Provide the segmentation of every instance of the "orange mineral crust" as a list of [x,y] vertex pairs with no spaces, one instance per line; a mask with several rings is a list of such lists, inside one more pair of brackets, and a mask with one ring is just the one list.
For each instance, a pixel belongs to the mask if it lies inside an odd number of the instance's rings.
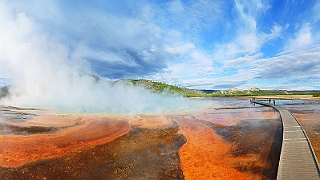
[[7,123],[8,133],[6,134],[0,134],[0,166],[7,167],[17,167],[29,162],[35,161],[41,159],[47,159],[61,156],[72,151],[81,151],[81,148],[88,146],[93,146],[110,141],[128,132],[130,128],[128,122],[125,120],[114,120],[116,119],[99,115],[93,116],[72,116],[53,115],[49,116],[44,116],[22,123]]
[[181,163],[181,167],[183,171],[185,179],[248,179],[250,178],[232,167],[232,164],[228,164],[228,161],[225,156],[231,146],[230,144],[222,140],[222,138],[217,135],[214,130],[200,123],[195,121],[195,119],[188,120],[188,119],[181,117],[175,117],[175,121],[177,121],[180,126],[181,133],[183,133],[187,140],[186,144],[181,148],[179,152]]

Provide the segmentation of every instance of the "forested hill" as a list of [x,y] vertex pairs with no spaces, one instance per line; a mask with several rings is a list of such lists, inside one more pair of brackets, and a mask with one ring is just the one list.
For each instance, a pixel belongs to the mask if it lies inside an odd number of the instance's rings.
[[187,97],[193,97],[197,96],[202,97],[200,96],[205,96],[206,94],[200,90],[191,89],[178,87],[179,86],[170,85],[165,83],[152,81],[151,80],[141,79],[130,79],[129,81],[135,85],[138,86],[142,86],[149,90],[150,90],[155,93],[159,93],[166,92],[170,93],[177,94]]

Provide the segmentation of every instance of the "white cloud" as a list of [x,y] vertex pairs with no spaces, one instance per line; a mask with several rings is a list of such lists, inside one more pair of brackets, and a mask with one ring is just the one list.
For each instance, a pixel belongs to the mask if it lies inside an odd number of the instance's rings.
[[184,8],[180,0],[175,0],[169,3],[169,11],[174,14],[180,14],[184,12]]
[[199,64],[199,65],[208,67],[212,66],[212,63],[213,61],[210,55],[204,53],[198,50],[197,50],[190,52],[190,56],[193,60],[195,64]]
[[287,45],[286,49],[297,49],[306,48],[304,47],[310,45],[314,42],[313,41],[310,24],[306,23],[304,24],[303,24],[297,33],[296,33],[294,38],[288,41],[288,45]]
[[[278,38],[282,38],[282,33],[283,29],[280,25],[276,24],[272,27],[270,34],[263,34],[261,35],[262,37],[263,42],[271,41]],[[286,29],[289,27],[285,27]]]
[[204,75],[213,73],[212,61],[204,54],[196,50],[195,50],[189,54],[185,54],[185,60],[180,62],[177,62],[173,64],[167,68],[169,73],[165,76],[170,76],[178,78],[180,78],[181,81],[186,80],[189,78],[194,78],[198,76],[200,74]]
[[168,35],[168,41],[172,42],[173,41],[180,40],[182,37],[182,33],[176,30],[169,30]]
[[184,53],[189,52],[193,49],[195,48],[194,44],[190,43],[186,43],[184,44],[178,44],[180,45],[172,44],[175,46],[171,47],[167,47],[166,49],[169,53],[176,54],[180,54]]
[[146,77],[155,80],[163,81],[177,85],[183,86],[187,86],[185,82],[189,82],[190,79],[197,79],[200,77],[206,77],[216,73],[214,68],[213,65],[213,60],[211,55],[201,51],[197,47],[193,47],[193,48],[187,51],[182,51],[184,52],[179,55],[179,60],[178,60],[171,62],[170,66],[168,67],[163,71],[157,74],[156,74]]
[[269,5],[268,4],[264,4],[261,0],[239,0],[235,0],[235,6],[240,16],[243,21],[240,21],[240,23],[244,23],[247,27],[248,29],[252,30],[256,30],[257,23],[256,20],[259,16],[262,13],[266,12],[266,11],[269,7]]
[[[252,16],[246,12],[245,13],[245,8],[243,4],[242,4],[237,0],[235,0],[235,4],[236,8],[237,9],[239,13],[241,18],[243,19],[245,24],[249,26],[250,29],[256,29],[256,24],[255,17]],[[246,11],[247,9],[249,7],[246,7]]]
[[163,12],[161,20],[165,21],[165,26],[169,27],[169,29],[179,28],[181,32],[184,33],[185,38],[194,41],[201,41],[201,38],[206,38],[201,36],[201,32],[215,27],[219,28],[218,22],[222,21],[222,17],[226,14],[223,10],[225,3],[222,1],[200,0],[198,1],[186,1],[174,0],[169,2],[166,10],[164,10],[168,12]]
[[244,56],[246,57],[253,56],[254,59],[257,54],[263,55],[260,52],[262,46],[269,41],[276,39],[281,37],[281,27],[275,26],[270,33],[271,34],[261,33],[257,32],[245,34],[241,33],[241,29],[235,38],[231,42],[222,44],[217,44],[215,48],[214,49],[214,58],[222,63],[225,63],[225,61],[235,60]]
[[244,69],[251,68],[253,65],[254,61],[262,57],[262,53],[255,53],[257,54],[250,55],[246,55],[243,57],[239,57],[234,59],[228,60],[224,63],[223,68],[226,69],[233,69],[235,68],[240,69]]
[[230,88],[237,87],[248,82],[248,79],[238,74],[236,75],[235,75],[227,77],[223,77],[203,78],[197,78],[184,80],[183,82],[180,82],[182,86],[191,88],[200,89],[226,89]]
[[198,73],[200,75],[215,74],[215,69],[212,67],[202,67],[204,68],[199,68]]
[[313,90],[316,90],[314,87],[310,86],[297,86],[293,87],[287,90],[295,91],[293,90],[298,91]]
[[235,8],[239,14],[237,24],[233,27],[235,30],[233,39],[226,43],[226,42],[215,45],[214,52],[214,57],[222,63],[226,60],[235,59],[245,56],[255,56],[261,49],[264,44],[268,42],[282,37],[282,29],[283,29],[280,25],[276,24],[273,25],[268,33],[262,32],[257,29],[257,20],[261,14],[265,13],[270,7],[268,4],[263,4],[262,1],[247,1],[235,0]]
[[258,73],[257,78],[265,79],[274,78],[274,79],[279,78],[279,79],[284,78],[293,79],[293,83],[304,82],[311,82],[315,81],[319,83],[319,79],[320,71],[320,43],[316,47],[309,49],[302,49],[298,51],[293,50],[282,53],[278,56],[266,59],[262,59],[254,63],[256,67]]
[[251,54],[256,52],[256,51],[260,49],[261,45],[261,41],[260,40],[257,36],[258,35],[254,33],[251,33],[247,34],[242,34],[238,36],[236,40],[238,47],[238,51],[241,53],[247,53]]
[[[93,49],[89,47],[85,44],[83,43],[79,43],[79,44],[76,48],[72,54],[72,59],[76,61],[78,61],[88,59],[94,59],[97,61],[105,62],[110,63],[116,63],[120,65],[132,66],[133,67],[138,65],[136,62],[129,57],[126,56],[119,53],[105,50],[99,50]],[[147,54],[144,55],[147,56]],[[90,65],[89,62],[88,65]]]
[[320,21],[320,12],[319,14],[320,10],[320,0],[318,0],[314,3],[316,4],[314,5],[312,10],[314,15],[313,17],[313,21],[316,23]]

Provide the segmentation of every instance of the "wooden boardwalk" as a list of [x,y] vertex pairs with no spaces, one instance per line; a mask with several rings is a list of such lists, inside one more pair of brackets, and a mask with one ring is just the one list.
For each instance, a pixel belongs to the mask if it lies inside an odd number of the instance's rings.
[[283,128],[283,139],[281,151],[280,159],[278,167],[277,179],[283,179],[287,180],[299,179],[299,180],[303,179],[310,180],[314,179],[319,180],[320,178],[319,165],[309,140],[304,130],[300,124],[290,112],[282,107],[276,106],[256,100],[255,99],[254,103],[272,107],[279,111],[282,120]]

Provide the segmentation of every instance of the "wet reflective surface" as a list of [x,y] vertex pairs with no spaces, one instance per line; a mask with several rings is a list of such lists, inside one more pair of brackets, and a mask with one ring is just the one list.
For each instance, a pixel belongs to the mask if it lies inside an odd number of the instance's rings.
[[281,124],[279,114],[271,108],[250,104],[248,99],[230,98],[214,98],[212,99],[199,99],[199,101],[207,101],[210,105],[200,110],[173,114],[131,115],[85,114],[78,115],[58,114],[49,111],[30,109],[22,109],[11,107],[1,107],[0,124],[0,179],[127,179],[131,178],[142,179],[206,179],[213,178],[228,179],[232,178],[241,179],[274,179],[276,174],[281,144]]

